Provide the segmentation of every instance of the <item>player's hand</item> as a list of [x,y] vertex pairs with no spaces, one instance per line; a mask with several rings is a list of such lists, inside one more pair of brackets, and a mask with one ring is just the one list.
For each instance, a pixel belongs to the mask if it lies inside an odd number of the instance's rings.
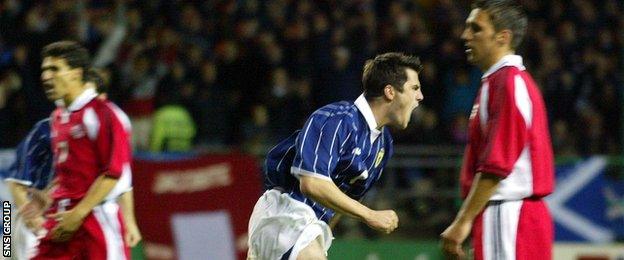
[[[31,197],[31,201],[37,205],[38,205],[41,210],[45,210],[51,205],[52,201],[52,200],[49,195],[45,192],[47,191],[38,190],[33,188],[31,188],[28,190]],[[54,181],[52,185],[56,185],[54,183]]]
[[48,218],[54,218],[57,222],[56,226],[52,229],[51,234],[51,240],[58,242],[64,242],[69,240],[82,224],[84,219],[85,215],[81,214],[73,209],[72,210],[61,212],[56,213],[47,215]]
[[133,247],[137,245],[142,239],[142,237],[136,223],[129,223],[126,227],[126,233],[124,239],[126,243],[129,247]]
[[374,229],[388,234],[395,230],[398,226],[398,217],[394,210],[387,210],[375,211],[373,210],[370,215],[366,220],[365,218],[365,223],[369,226]]
[[39,233],[40,230],[42,230],[45,219],[41,215],[31,219],[25,219],[25,225],[32,231],[36,234]]
[[25,204],[21,206],[18,210],[18,214],[27,221],[42,216],[44,208],[43,207],[39,202],[34,200],[30,200]]
[[470,233],[472,227],[472,223],[468,221],[455,220],[440,236],[441,236],[442,249],[447,259],[462,259],[466,257],[465,253],[462,248],[462,244]]

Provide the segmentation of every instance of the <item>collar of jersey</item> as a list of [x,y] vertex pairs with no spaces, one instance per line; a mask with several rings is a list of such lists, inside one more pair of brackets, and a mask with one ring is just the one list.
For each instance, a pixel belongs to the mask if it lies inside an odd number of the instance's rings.
[[76,111],[81,109],[82,108],[93,99],[97,96],[97,94],[94,88],[88,88],[82,92],[71,104],[68,108],[69,111]]
[[492,66],[483,74],[482,79],[484,79],[493,73],[504,67],[508,66],[512,66],[516,67],[521,70],[525,70],[525,68],[523,64],[523,60],[521,56],[512,54],[508,54],[508,55],[503,56],[499,61]]
[[374,140],[381,132],[381,131],[377,129],[378,124],[375,120],[374,115],[370,107],[363,94],[356,99],[354,103],[355,105],[362,114],[364,117],[368,125],[371,132],[371,139]]

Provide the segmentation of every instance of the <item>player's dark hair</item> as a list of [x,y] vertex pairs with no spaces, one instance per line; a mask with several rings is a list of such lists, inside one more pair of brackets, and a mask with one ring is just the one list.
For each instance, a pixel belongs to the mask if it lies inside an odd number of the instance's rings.
[[512,41],[511,46],[514,50],[517,49],[522,41],[527,30],[528,18],[521,5],[514,0],[476,0],[472,5],[472,9],[481,9],[488,13],[496,32],[500,32],[502,30],[508,29],[512,31]]
[[72,41],[59,41],[47,45],[44,47],[41,54],[43,58],[50,57],[60,58],[65,59],[67,63],[70,68],[81,68],[83,71],[83,82],[86,77],[90,62],[89,52],[82,46],[76,42]]
[[378,55],[373,59],[367,60],[364,69],[362,80],[364,90],[364,94],[367,100],[378,97],[383,96],[385,86],[390,85],[402,93],[403,90],[403,86],[407,80],[407,75],[405,70],[409,68],[415,70],[418,74],[422,69],[422,65],[419,58],[416,56],[406,55],[402,53],[391,52]]
[[108,90],[108,88],[100,71],[94,68],[91,68],[87,71],[84,82],[92,82],[94,83],[96,87],[96,91],[100,94],[106,93]]

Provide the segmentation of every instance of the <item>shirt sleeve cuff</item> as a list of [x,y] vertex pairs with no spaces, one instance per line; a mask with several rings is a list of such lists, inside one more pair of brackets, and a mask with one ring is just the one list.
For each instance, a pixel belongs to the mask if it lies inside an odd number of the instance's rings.
[[33,183],[30,181],[24,180],[13,178],[7,178],[3,180],[7,182],[12,182],[27,186],[31,186]]
[[291,172],[298,180],[299,178],[299,177],[303,175],[313,177],[318,178],[329,181],[331,181],[333,180],[329,177],[320,173],[317,173],[309,171],[299,168],[295,167],[291,167]]
[[511,170],[505,169],[503,169],[499,167],[493,166],[483,165],[478,167],[477,168],[477,172],[481,172],[482,173],[495,175],[500,177],[505,178],[510,174],[511,174]]
[[107,176],[108,177],[116,179],[120,179],[122,174],[121,172],[106,171],[102,173],[104,174],[103,175]]

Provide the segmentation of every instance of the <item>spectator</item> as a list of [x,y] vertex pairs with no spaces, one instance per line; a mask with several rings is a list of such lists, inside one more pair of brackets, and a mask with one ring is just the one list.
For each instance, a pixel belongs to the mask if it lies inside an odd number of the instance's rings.
[[[468,9],[468,1],[375,1],[369,0],[347,1],[209,1],[202,3],[185,1],[101,1],[21,2],[10,1],[4,7],[0,21],[0,63],[3,75],[11,71],[17,74],[21,86],[4,109],[14,109],[9,114],[2,114],[2,121],[21,124],[18,129],[27,129],[42,116],[50,112],[52,106],[42,106],[43,95],[30,95],[40,89],[37,83],[39,57],[33,51],[54,40],[66,38],[81,40],[96,56],[95,65],[111,71],[111,98],[128,111],[134,122],[137,147],[146,150],[153,115],[164,93],[177,93],[183,86],[194,97],[184,102],[199,127],[195,145],[210,143],[236,145],[247,143],[241,130],[244,122],[251,122],[255,105],[265,106],[269,118],[304,97],[313,109],[336,100],[352,98],[361,89],[356,76],[365,59],[384,51],[402,51],[421,55],[426,68],[422,75],[423,85],[434,86],[424,103],[437,120],[437,128],[453,130],[441,137],[440,143],[461,143],[462,121],[469,109],[462,100],[473,94],[477,73],[463,70],[466,64],[459,38]],[[561,121],[573,129],[586,122],[578,108],[588,105],[606,122],[615,122],[601,136],[609,141],[593,150],[600,153],[622,152],[621,121],[622,55],[624,36],[619,29],[623,23],[624,5],[615,0],[585,1],[549,1],[523,0],[532,28],[528,33],[525,46],[520,51],[544,94],[551,122]],[[288,94],[274,102],[272,75],[276,67],[285,70],[289,78]],[[581,130],[568,137],[579,151],[586,150]],[[202,71],[206,60],[217,73],[206,82]],[[309,95],[301,95],[292,79],[309,85]],[[4,120],[24,114],[23,123]],[[407,144],[418,142],[418,137],[405,137]],[[19,139],[26,131],[11,132]],[[288,117],[303,117],[306,113],[294,113]],[[183,75],[176,80],[171,77],[181,71]]]
[[168,104],[156,110],[154,116],[150,142],[150,151],[155,152],[187,152],[191,150],[193,139],[196,133],[195,125],[190,115],[183,106],[172,104]]

